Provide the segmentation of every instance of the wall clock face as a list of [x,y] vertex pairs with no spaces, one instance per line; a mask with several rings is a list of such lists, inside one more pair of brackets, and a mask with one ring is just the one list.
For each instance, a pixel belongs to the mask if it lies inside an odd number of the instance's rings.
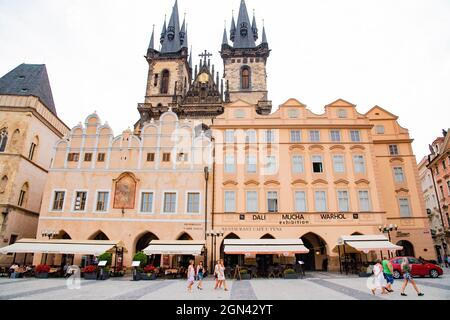
[[209,80],[209,75],[206,73],[201,73],[198,78],[198,81],[201,83],[207,83]]

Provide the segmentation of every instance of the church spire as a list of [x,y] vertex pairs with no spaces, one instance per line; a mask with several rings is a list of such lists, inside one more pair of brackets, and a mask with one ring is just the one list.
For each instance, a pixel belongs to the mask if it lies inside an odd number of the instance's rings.
[[182,47],[188,47],[187,42],[187,26],[185,20],[186,22],[186,16],[185,14],[183,21],[183,22],[180,33],[179,32],[180,38],[180,43]]
[[156,49],[154,47],[154,33],[155,25],[153,25],[153,28],[151,37],[148,49],[152,49],[152,50]]
[[234,48],[256,48],[254,37],[250,32],[251,25],[246,5],[245,0],[241,0],[240,8],[239,13],[237,24],[236,37],[234,43]]
[[232,18],[230,32],[230,39],[233,43],[235,41],[236,31],[236,25],[234,17],[234,11],[232,14]]
[[224,28],[223,35],[222,45],[228,45],[228,38],[226,29],[226,25]]
[[168,25],[166,34],[164,40],[162,44],[161,53],[172,53],[180,51],[181,47],[180,40],[180,25],[179,20],[178,5],[177,0],[175,0],[175,4],[174,4],[170,20]]
[[258,38],[258,31],[255,15],[255,11],[253,11],[253,15],[252,28],[253,35],[255,42]]
[[262,41],[261,44],[268,44],[266,33],[265,26],[263,25]]

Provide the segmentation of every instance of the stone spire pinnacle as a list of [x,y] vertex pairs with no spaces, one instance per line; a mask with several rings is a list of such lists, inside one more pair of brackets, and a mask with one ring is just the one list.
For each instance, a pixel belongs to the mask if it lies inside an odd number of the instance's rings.
[[264,44],[268,44],[266,33],[265,26],[263,23],[262,41],[261,43]]
[[228,45],[228,38],[226,29],[226,25],[224,28],[223,36],[222,45]]
[[185,21],[186,21],[186,14],[184,14],[183,24],[182,25],[181,30],[179,36],[180,34],[180,42],[182,47],[188,47],[187,40],[187,25]]
[[153,25],[153,28],[151,37],[148,49],[153,49],[154,51],[154,33],[155,25]]
[[161,34],[160,41],[161,45],[163,43],[166,36],[167,30],[166,20],[166,16],[165,15],[164,23]]
[[253,11],[253,17],[252,26],[252,30],[255,42],[258,38],[258,31],[255,15],[255,11]]
[[236,25],[234,17],[234,12],[233,10],[232,17],[230,32],[230,39],[233,43],[235,41],[236,31]]
[[240,8],[238,17],[236,35],[234,43],[234,48],[256,48],[254,37],[250,32],[251,30],[251,26],[246,5],[245,0],[241,0]]

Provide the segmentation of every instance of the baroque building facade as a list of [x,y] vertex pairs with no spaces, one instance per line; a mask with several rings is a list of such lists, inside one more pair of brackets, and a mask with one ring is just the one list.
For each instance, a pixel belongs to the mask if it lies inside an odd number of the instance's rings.
[[[0,78],[0,205],[0,248],[14,243],[21,238],[35,238],[44,187],[52,160],[52,154],[47,151],[70,130],[57,116],[45,65],[38,65],[22,64]],[[10,265],[15,257],[11,255],[0,255],[0,265]]]
[[[37,237],[45,230],[55,230],[56,237],[78,240],[108,240],[123,241],[127,250],[123,258],[124,265],[130,266],[135,253],[144,249],[153,240],[186,240],[205,241],[208,267],[217,257],[224,257],[228,264],[244,263],[257,264],[292,263],[301,258],[309,270],[340,270],[344,259],[369,259],[366,255],[356,256],[356,252],[341,253],[337,247],[339,237],[353,235],[380,235],[385,226],[397,226],[386,237],[404,249],[396,254],[416,255],[431,259],[435,257],[428,220],[422,200],[417,167],[408,130],[399,125],[396,116],[378,106],[363,114],[358,112],[355,105],[340,99],[326,106],[323,114],[315,114],[297,100],[289,99],[274,112],[268,94],[266,70],[270,51],[266,30],[262,29],[260,43],[256,17],[251,22],[246,5],[242,0],[236,24],[233,16],[230,31],[224,30],[220,51],[224,69],[222,80],[211,61],[208,51],[202,52],[199,65],[193,67],[186,22],[180,23],[176,0],[168,25],[165,21],[157,50],[153,31],[146,56],[149,68],[144,102],[138,105],[140,118],[133,127],[115,138],[111,129],[94,114],[55,144],[55,154],[45,188]],[[227,255],[223,243],[230,239],[301,239],[310,253],[287,255],[248,254],[240,257]],[[158,257],[156,263],[169,266],[186,261],[174,255]],[[41,261],[41,255],[35,255],[35,264]],[[83,257],[77,255],[74,261],[82,261]]]

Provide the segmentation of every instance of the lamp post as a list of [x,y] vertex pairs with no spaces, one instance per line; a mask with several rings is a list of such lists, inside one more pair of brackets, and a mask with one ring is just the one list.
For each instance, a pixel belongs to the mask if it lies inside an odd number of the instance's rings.
[[[395,230],[396,231],[398,230],[398,226],[395,224],[388,224],[390,225],[379,226],[379,231],[383,233],[387,233],[388,235],[389,242],[391,242],[391,239],[390,232]],[[390,259],[390,252],[388,249],[388,256]]]
[[211,269],[210,269],[212,274],[214,271],[214,263],[216,259],[216,241],[217,237],[222,237],[224,234],[225,233],[221,230],[211,230],[206,232],[207,236],[211,236]]
[[207,215],[208,209],[207,211],[208,205],[208,190],[209,172],[209,168],[204,166],[205,191],[205,203],[204,205],[205,209],[204,224],[205,238],[205,242],[204,261],[205,267],[207,270],[207,249],[206,245],[207,237]]

